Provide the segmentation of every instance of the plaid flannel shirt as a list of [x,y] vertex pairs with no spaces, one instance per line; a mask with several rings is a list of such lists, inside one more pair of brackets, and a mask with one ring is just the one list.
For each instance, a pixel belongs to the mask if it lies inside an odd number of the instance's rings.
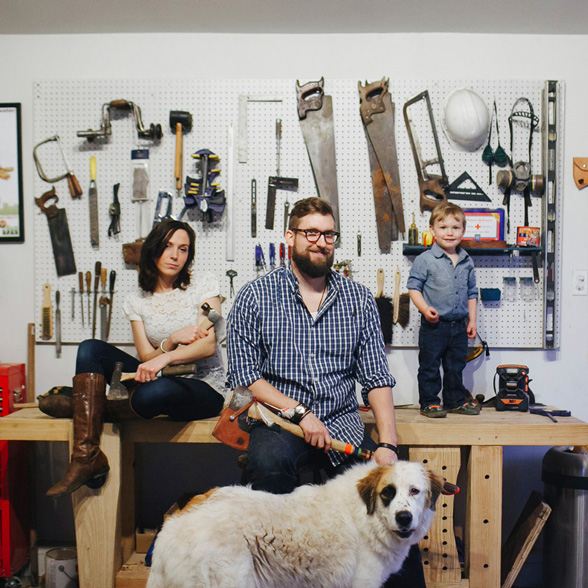
[[[390,373],[375,300],[367,288],[334,272],[329,273],[327,296],[314,320],[302,300],[296,277],[288,264],[251,282],[241,289],[228,316],[227,329],[228,381],[231,388],[250,385],[263,378],[285,395],[309,406],[326,427],[333,438],[358,446],[363,439],[364,427],[358,411],[355,380],[362,385],[362,396],[366,405],[368,393],[375,388],[395,385],[395,381]],[[334,466],[343,461],[343,455],[330,450],[329,457]]]

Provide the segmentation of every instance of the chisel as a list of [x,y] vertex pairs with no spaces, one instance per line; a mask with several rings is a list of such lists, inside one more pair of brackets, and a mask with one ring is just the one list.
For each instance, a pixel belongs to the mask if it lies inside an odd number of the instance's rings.
[[71,287],[71,317],[72,321],[75,320],[75,295],[76,293],[75,288]]
[[91,271],[88,270],[85,275],[86,288],[86,292],[88,297],[88,326],[90,325],[91,321],[91,294],[92,276]]
[[84,289],[84,276],[82,271],[81,270],[78,274],[79,282],[79,290],[80,298],[81,310],[82,326],[85,326],[84,311],[83,297]]
[[101,295],[99,301],[101,322],[100,323],[100,338],[102,341],[106,341],[107,320],[108,300],[106,294],[107,272],[106,268],[101,268],[100,280],[101,286]]
[[97,248],[99,247],[99,223],[98,200],[96,181],[96,160],[95,156],[91,156],[90,161],[90,178],[91,178],[88,195],[89,195],[89,206],[90,228],[90,238],[92,247]]
[[60,292],[58,289],[55,294],[55,328],[56,350],[56,357],[59,358],[61,357],[61,320],[60,297]]
[[98,293],[101,271],[101,262],[97,261],[95,265],[94,289],[93,306],[92,329],[92,338],[95,339],[96,329],[96,323],[97,301]]
[[113,302],[114,289],[116,277],[116,272],[113,270],[111,270],[109,278],[109,307],[107,323],[106,336],[106,340],[108,340],[110,332],[111,322],[112,318]]

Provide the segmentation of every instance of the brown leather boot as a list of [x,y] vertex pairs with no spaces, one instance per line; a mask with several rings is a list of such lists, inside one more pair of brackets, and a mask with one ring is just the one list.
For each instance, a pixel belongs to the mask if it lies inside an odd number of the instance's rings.
[[100,436],[102,432],[105,404],[105,380],[103,375],[95,373],[77,374],[73,379],[73,402],[74,440],[71,461],[65,476],[47,492],[47,496],[57,498],[70,494],[84,484],[94,489],[101,487],[105,482],[109,467],[107,458],[100,448]]

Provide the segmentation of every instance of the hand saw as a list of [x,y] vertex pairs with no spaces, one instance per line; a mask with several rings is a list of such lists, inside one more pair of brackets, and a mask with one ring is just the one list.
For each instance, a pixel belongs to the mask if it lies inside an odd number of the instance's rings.
[[[417,172],[420,195],[420,210],[432,209],[441,202],[446,202],[447,198],[444,189],[449,183],[445,170],[431,105],[429,94],[427,89],[405,103],[403,109],[404,120],[408,134]],[[409,107],[421,101],[425,99],[428,118],[435,144],[437,157],[429,160],[424,160],[421,151],[413,121],[408,114]],[[438,165],[442,175],[435,175],[428,172],[427,168],[433,165]]]
[[324,77],[317,82],[309,82],[301,86],[297,79],[296,87],[299,121],[310,161],[318,196],[331,204],[334,213],[337,231],[339,231],[338,189],[336,169],[336,159],[332,97],[324,94]]
[[[358,87],[360,98],[360,112],[368,144],[376,210],[376,217],[378,225],[380,248],[384,250],[390,250],[390,245],[380,238],[380,232],[387,234],[389,228],[385,227],[386,217],[391,211],[390,220],[391,224],[390,231],[391,239],[396,240],[399,232],[404,233],[406,229],[403,208],[398,161],[395,138],[395,107],[388,90],[389,80],[383,78],[379,81],[370,83],[366,82],[364,86],[358,81]],[[390,200],[390,206],[386,201]]]
[[[59,209],[56,205],[59,199],[56,193],[54,186],[50,191],[45,192],[41,197],[34,199],[37,205],[46,216],[48,221],[51,241],[58,276],[62,276],[71,275],[76,273],[76,267],[68,223],[65,209]],[[55,199],[54,203],[47,207],[46,204],[49,199]]]

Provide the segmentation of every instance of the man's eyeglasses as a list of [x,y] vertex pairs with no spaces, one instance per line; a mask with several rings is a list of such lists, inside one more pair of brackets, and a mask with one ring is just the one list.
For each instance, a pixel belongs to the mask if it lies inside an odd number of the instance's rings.
[[319,240],[321,236],[325,238],[324,239],[326,244],[333,244],[337,242],[339,238],[340,234],[334,231],[321,231],[314,229],[290,229],[295,232],[303,233],[308,241],[311,243],[316,244]]

